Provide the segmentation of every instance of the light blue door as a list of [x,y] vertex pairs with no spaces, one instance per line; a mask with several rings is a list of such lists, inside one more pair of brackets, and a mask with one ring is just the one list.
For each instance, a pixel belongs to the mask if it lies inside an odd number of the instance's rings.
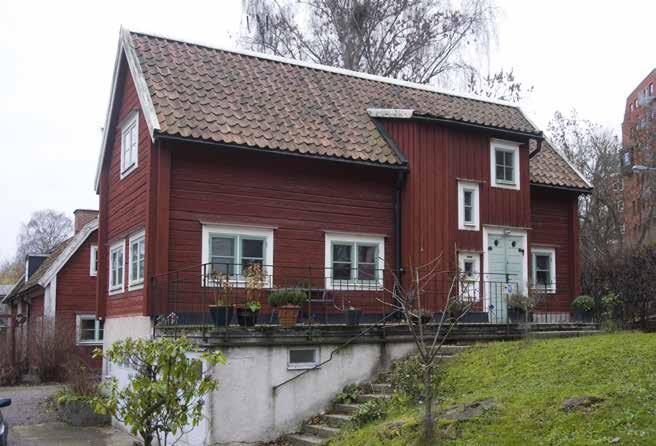
[[508,317],[507,298],[509,294],[517,293],[523,282],[523,265],[524,261],[523,238],[518,236],[495,234],[489,234],[487,252],[488,258],[487,285],[488,295],[488,310],[490,322],[499,323],[505,323]]

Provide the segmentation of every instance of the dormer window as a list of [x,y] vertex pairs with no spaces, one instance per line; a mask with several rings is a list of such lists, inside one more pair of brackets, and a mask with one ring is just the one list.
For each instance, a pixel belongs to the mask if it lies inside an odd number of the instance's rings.
[[135,170],[138,165],[138,118],[139,116],[137,112],[133,112],[126,120],[121,127],[121,171],[120,178],[122,179],[134,170]]
[[492,186],[497,187],[513,189],[520,189],[519,159],[519,145],[515,143],[504,141],[492,140],[491,145],[491,170]]

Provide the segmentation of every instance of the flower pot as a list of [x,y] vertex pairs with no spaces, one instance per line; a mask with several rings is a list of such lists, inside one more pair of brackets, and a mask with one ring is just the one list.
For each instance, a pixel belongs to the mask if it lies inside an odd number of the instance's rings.
[[278,318],[280,325],[285,328],[294,326],[296,323],[300,309],[300,306],[292,305],[285,305],[277,308]]
[[577,309],[575,309],[575,321],[580,322],[589,323],[593,322],[593,315],[591,310]]
[[510,322],[513,323],[525,323],[526,321],[526,315],[525,311],[521,308],[509,308],[508,311],[508,317]]
[[256,325],[258,318],[259,310],[253,311],[247,308],[237,308],[237,316],[238,324],[243,327],[251,327]]
[[359,325],[362,312],[360,309],[347,309],[344,311],[345,323],[348,326],[357,326]]
[[211,305],[210,308],[210,314],[214,324],[217,327],[225,327],[226,325],[230,325],[233,315],[233,308],[230,306],[219,306]]

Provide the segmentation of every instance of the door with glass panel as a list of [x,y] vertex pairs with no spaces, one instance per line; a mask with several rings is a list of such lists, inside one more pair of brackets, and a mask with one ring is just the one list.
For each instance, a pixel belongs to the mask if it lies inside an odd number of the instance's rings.
[[497,323],[506,323],[508,316],[508,307],[507,302],[508,296],[519,292],[523,282],[523,258],[524,254],[522,237],[502,234],[490,234],[488,238],[487,254],[488,258],[487,284],[488,296],[487,300],[490,322]]

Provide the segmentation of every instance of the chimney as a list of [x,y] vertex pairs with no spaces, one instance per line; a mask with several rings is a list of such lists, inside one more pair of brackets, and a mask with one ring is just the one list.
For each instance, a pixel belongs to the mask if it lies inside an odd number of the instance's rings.
[[99,213],[97,210],[79,209],[74,211],[75,220],[74,225],[75,232],[76,234],[88,223],[97,217]]

